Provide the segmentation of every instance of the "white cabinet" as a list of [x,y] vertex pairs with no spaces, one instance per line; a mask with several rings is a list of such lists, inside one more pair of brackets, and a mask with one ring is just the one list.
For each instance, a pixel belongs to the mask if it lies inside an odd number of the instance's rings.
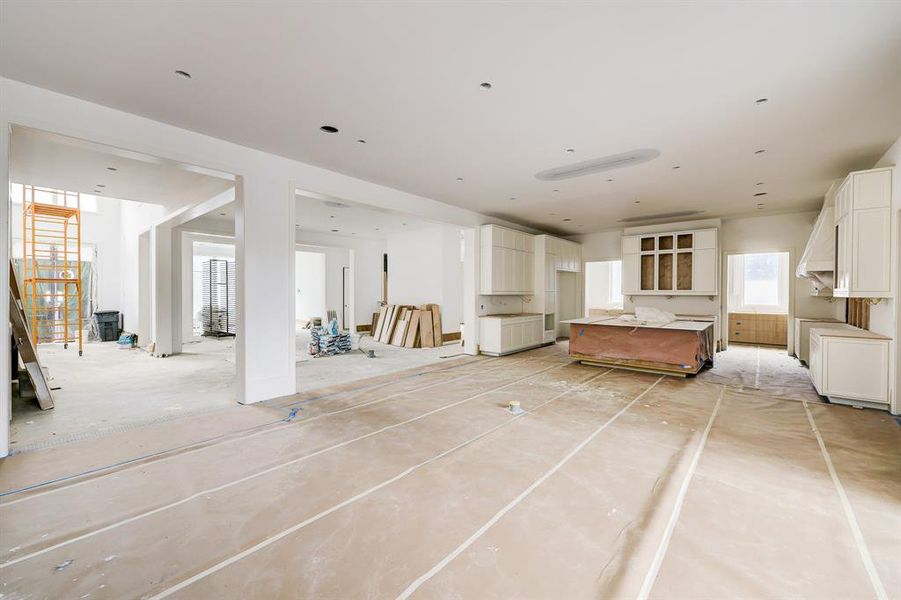
[[521,351],[542,345],[543,341],[543,315],[526,314],[528,315],[496,315],[480,317],[480,337],[479,342],[480,352],[491,355],[501,355]]
[[828,397],[831,402],[886,409],[889,403],[888,387],[889,367],[889,347],[890,339],[859,328],[835,329],[811,328],[809,343],[809,374],[817,392]]
[[534,236],[526,233],[494,225],[481,226],[480,235],[481,239],[480,248],[481,253],[480,264],[480,293],[486,295],[531,295],[534,291],[533,273],[534,269]]
[[835,234],[836,244],[834,297],[874,298],[891,297],[891,197],[893,169],[888,167],[852,173],[843,181],[835,195]]
[[624,236],[622,240],[623,264],[622,287],[624,295],[718,295],[718,257],[717,228],[696,230],[660,232]]

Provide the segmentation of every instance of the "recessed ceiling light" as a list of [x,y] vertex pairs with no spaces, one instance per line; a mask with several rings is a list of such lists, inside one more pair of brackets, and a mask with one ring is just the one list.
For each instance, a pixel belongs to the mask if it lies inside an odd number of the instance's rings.
[[555,193],[559,192],[559,189],[554,189],[553,192],[555,192]]
[[375,227],[375,231],[379,231],[381,229],[377,227],[376,229]]
[[762,182],[758,182],[754,185],[759,186],[764,185],[764,182],[760,181]]
[[576,151],[572,148],[567,148],[565,151],[568,153],[573,153]]
[[365,139],[360,139],[356,140],[358,144],[365,144],[367,143]]
[[461,177],[457,177],[456,180],[458,181],[462,181],[465,180]]
[[337,229],[331,229],[331,232],[339,232],[339,230]]
[[755,104],[759,105],[764,104],[767,102],[768,102],[768,98],[757,98],[759,99],[755,100]]
[[96,184],[96,186],[94,187],[102,188],[106,187],[105,184]]
[[329,218],[334,219],[335,217],[334,215],[330,215]]
[[331,125],[324,125],[320,127],[320,131],[331,134],[337,133],[339,130],[335,127]]
[[402,226],[406,226],[407,224],[406,223],[402,223]]
[[758,154],[757,155],[765,153],[767,151],[764,149],[759,149],[755,151],[754,154]]
[[119,170],[115,167],[107,167],[107,170],[112,171],[116,171]]
[[191,74],[183,70],[176,70],[175,73],[178,77],[182,79],[189,80],[192,78]]
[[226,213],[224,212],[220,212],[219,215],[222,216],[226,216]]
[[759,192],[752,195],[755,197],[759,197],[767,195],[767,192]]
[[565,222],[569,222],[573,220],[570,218],[564,218],[563,221]]
[[639,200],[635,200],[634,203],[636,204],[640,204],[641,201]]
[[96,190],[95,188],[94,193],[95,194],[100,194],[102,193],[101,190]]
[[681,167],[680,165],[676,165],[671,168],[675,170],[682,168]]
[[485,90],[489,90],[493,87],[491,83],[489,82],[482,82],[480,85],[481,88]]
[[615,181],[611,178],[609,178],[608,177],[607,182],[612,182]]

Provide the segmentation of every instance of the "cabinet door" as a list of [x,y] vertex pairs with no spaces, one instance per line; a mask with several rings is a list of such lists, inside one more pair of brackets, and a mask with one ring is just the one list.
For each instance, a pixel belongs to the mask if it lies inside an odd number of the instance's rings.
[[504,285],[503,283],[502,291],[507,292],[514,291],[516,283],[515,278],[515,272],[516,252],[508,248],[503,248],[499,250],[503,255],[504,270],[503,277]]
[[509,350],[513,347],[513,324],[504,323],[501,328],[501,343],[500,352],[505,352]]
[[499,247],[491,247],[491,291],[495,293],[503,291],[505,283],[504,278],[505,268],[504,259],[505,261],[504,249]]
[[693,254],[693,292],[707,293],[711,295],[717,295],[717,253],[715,249],[703,249],[701,250],[695,250]]
[[694,249],[716,249],[717,245],[717,229],[710,229],[708,230],[701,230],[693,232],[693,239]]
[[555,254],[547,254],[545,258],[545,289],[548,291],[556,291],[556,273],[557,259]]
[[640,236],[625,236],[622,240],[622,251],[623,255],[630,254],[636,254],[640,252]]
[[534,293],[534,254],[531,252],[523,252],[524,268],[524,281],[522,290],[529,293]]
[[640,272],[640,254],[626,254],[623,256],[622,273],[622,291],[624,295],[634,294],[639,291]]
[[853,232],[852,237],[853,241],[850,247],[852,264],[848,265],[851,272],[851,291],[876,296],[880,294],[890,295],[891,291],[890,285],[891,235],[891,209],[887,207],[853,211],[852,220]]

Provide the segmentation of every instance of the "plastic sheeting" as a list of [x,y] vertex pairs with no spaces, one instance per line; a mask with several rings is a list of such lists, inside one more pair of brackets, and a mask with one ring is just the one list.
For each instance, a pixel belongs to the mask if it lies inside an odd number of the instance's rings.
[[652,369],[656,368],[693,374],[698,372],[704,364],[712,359],[713,347],[713,325],[707,325],[702,329],[681,329],[649,327],[630,327],[619,324],[607,324],[601,323],[572,323],[569,346],[571,356],[578,359],[593,360],[604,363],[624,363],[632,366]]
[[[343,386],[335,395],[267,403],[267,412],[295,414],[294,420],[189,451],[106,471],[102,475],[0,497],[0,584],[6,597],[118,598],[169,594],[179,598],[396,597],[418,580],[415,598],[635,598],[645,586],[650,598],[771,597],[852,598],[901,596],[897,557],[901,548],[900,429],[889,414],[780,400],[700,378],[684,379],[569,364],[559,346],[499,359],[465,362],[460,369],[430,372],[427,377]],[[0,470],[0,489],[7,490],[10,479],[40,481],[49,467],[64,461],[101,460],[112,446],[91,440],[48,451],[56,460],[12,458]],[[515,418],[505,407],[516,398],[527,414]],[[848,512],[853,514],[861,535],[856,540]],[[134,431],[117,441],[128,448]],[[842,484],[848,504],[844,504],[835,480]],[[162,437],[172,423],[156,426]]]

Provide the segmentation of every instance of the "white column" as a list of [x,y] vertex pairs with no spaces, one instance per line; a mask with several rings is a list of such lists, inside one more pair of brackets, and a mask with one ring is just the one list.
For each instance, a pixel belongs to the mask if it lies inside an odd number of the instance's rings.
[[174,318],[172,298],[178,270],[173,270],[173,233],[170,227],[162,225],[151,226],[150,234],[151,278],[151,334],[154,347],[153,356],[164,357],[173,354],[173,322]]
[[236,252],[238,313],[236,348],[237,378],[236,391],[238,402],[246,404],[295,393],[294,294],[294,205],[294,189],[287,179],[276,174],[260,174],[239,178],[236,184],[235,248]]
[[0,304],[0,349],[0,458],[9,454],[11,393],[10,376],[10,353],[9,296],[9,245],[8,234],[10,230],[9,177],[8,167],[9,161],[9,123],[0,118],[0,229],[4,242],[0,244]]
[[478,304],[480,251],[479,228],[471,228],[464,230],[463,298],[464,346],[464,352],[469,355],[478,355],[479,331],[477,306]]
[[137,327],[138,343],[145,348],[152,340],[152,266],[150,230],[140,234],[138,238],[138,310]]

